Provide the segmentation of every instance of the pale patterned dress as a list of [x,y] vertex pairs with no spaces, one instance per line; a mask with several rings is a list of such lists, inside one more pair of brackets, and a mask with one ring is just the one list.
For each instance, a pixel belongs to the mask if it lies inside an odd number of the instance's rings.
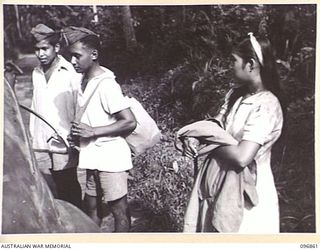
[[[248,233],[252,234],[261,233],[279,233],[279,208],[276,188],[270,162],[271,158],[271,150],[272,146],[281,135],[283,120],[282,110],[279,102],[276,96],[269,91],[262,91],[246,98],[240,97],[235,103],[227,116],[224,124],[226,131],[239,141],[245,140],[255,142],[261,145],[261,147],[254,158],[257,164],[257,182],[256,187],[258,195],[259,201],[258,205],[250,210],[244,209],[244,215],[242,223],[240,227],[239,233]],[[220,114],[225,112],[226,104],[228,99],[226,97],[226,103],[222,107]]]

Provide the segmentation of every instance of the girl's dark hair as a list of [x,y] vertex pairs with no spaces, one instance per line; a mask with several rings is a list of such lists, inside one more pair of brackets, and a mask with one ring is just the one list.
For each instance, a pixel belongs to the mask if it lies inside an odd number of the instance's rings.
[[[285,106],[283,98],[280,87],[280,82],[273,50],[272,49],[271,44],[269,40],[265,38],[261,39],[257,38],[257,40],[261,47],[263,59],[263,65],[260,64],[260,72],[262,81],[265,88],[273,93],[277,97],[280,102],[283,112],[285,111]],[[243,59],[244,66],[247,63],[252,59],[255,59],[258,63],[259,61],[251,43],[250,38],[246,38],[236,47],[234,48],[233,53],[237,55]],[[228,112],[234,104],[237,99],[241,96],[248,92],[247,86],[243,85],[243,86],[236,88],[231,95],[229,99],[228,106]]]
[[101,46],[99,37],[95,35],[89,35],[79,40],[79,42],[80,42],[86,46],[92,49],[96,49],[98,52],[99,53],[101,49]]

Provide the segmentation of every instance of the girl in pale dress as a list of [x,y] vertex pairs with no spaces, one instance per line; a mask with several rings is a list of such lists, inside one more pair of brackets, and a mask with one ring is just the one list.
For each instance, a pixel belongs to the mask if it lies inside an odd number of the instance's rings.
[[[279,97],[280,88],[278,75],[272,49],[270,43],[267,39],[256,39],[252,33],[248,33],[249,37],[239,44],[233,51],[232,56],[234,61],[233,63],[234,77],[237,82],[237,87],[232,88],[225,98],[225,102],[216,118],[221,123],[225,130],[235,138],[239,143],[237,145],[221,146],[214,150],[210,156],[241,169],[255,161],[257,170],[256,189],[259,201],[257,205],[250,209],[244,204],[242,221],[238,233],[279,233],[279,210],[277,193],[273,175],[270,164],[271,152],[272,146],[280,136],[283,123],[283,115]],[[185,153],[192,157],[197,156],[197,149],[193,140],[184,140]],[[213,227],[212,231],[216,231]]]

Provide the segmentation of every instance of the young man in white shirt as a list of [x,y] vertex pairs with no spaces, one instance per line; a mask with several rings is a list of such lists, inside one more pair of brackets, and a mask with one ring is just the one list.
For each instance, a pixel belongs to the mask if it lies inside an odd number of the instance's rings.
[[[74,119],[77,92],[79,88],[79,83],[81,75],[76,73],[72,65],[59,54],[61,33],[55,31],[43,24],[39,24],[31,30],[35,53],[40,63],[32,72],[33,93],[32,104],[31,108],[47,120],[62,136],[66,140],[71,127],[71,123]],[[39,168],[46,180],[55,197],[67,201],[80,208],[81,206],[81,188],[77,178],[77,167],[68,164],[68,154],[62,154],[63,143],[53,138],[54,131],[40,119],[31,114],[30,119],[30,132],[32,141],[32,145]]]
[[115,232],[128,232],[130,227],[130,218],[127,199],[127,171],[132,168],[131,153],[130,149],[123,136],[133,131],[136,126],[136,121],[123,94],[119,85],[115,80],[114,74],[109,70],[101,66],[98,59],[99,55],[100,45],[99,37],[91,31],[84,28],[74,27],[69,27],[64,30],[70,45],[69,50],[71,53],[71,61],[76,71],[83,74],[81,85],[81,90],[78,94],[78,105],[83,107],[88,103],[80,121],[74,122],[71,130],[71,134],[76,137],[80,137],[80,149],[79,168],[87,169],[87,179],[85,199],[84,198],[88,215],[98,224],[100,224],[100,219],[97,211],[99,202],[107,203],[115,219]]

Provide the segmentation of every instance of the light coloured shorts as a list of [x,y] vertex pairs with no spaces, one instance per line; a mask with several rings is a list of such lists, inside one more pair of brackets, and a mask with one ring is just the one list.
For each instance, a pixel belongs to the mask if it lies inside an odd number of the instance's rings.
[[49,170],[59,171],[62,170],[69,168],[67,165],[69,159],[69,155],[67,154],[61,154],[45,152],[39,152],[35,151],[34,153],[40,169],[43,172],[49,173],[50,172]]
[[86,195],[95,196],[101,195],[103,203],[104,202],[116,200],[122,197],[128,193],[127,181],[128,177],[128,172],[124,171],[125,172],[109,172],[94,170],[88,170],[87,168]]
[[54,154],[46,152],[34,152],[34,153],[37,163],[38,168],[42,174],[46,181],[50,189],[54,196],[55,197],[57,197],[57,188],[54,179],[53,179],[51,171],[57,171],[64,170],[65,165],[68,161],[68,155],[58,154]]

